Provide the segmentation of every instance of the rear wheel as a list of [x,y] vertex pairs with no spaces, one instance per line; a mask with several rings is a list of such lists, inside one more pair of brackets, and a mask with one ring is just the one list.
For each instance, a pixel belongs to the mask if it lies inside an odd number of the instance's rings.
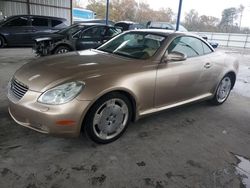
[[119,138],[125,131],[129,122],[131,121],[131,114],[132,110],[131,108],[131,104],[127,97],[119,93],[113,93],[103,97],[96,102],[91,108],[89,112],[86,117],[85,126],[84,124],[85,133],[94,141],[98,143],[103,143],[101,144],[109,143]]
[[57,47],[54,53],[55,54],[61,54],[66,53],[72,50],[68,47],[66,46],[60,46],[58,47]]
[[0,38],[0,48],[3,48],[5,43],[5,41],[3,37],[1,35]]
[[213,104],[218,105],[222,104],[226,101],[230,94],[232,87],[232,79],[230,75],[225,75],[227,76],[224,76],[222,80],[221,80],[217,89],[215,95],[211,101]]

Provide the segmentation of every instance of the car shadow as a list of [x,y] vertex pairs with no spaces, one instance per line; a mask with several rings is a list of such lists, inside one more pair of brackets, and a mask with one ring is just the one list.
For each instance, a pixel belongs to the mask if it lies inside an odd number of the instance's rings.
[[[11,118],[8,113],[7,106],[5,106],[0,108],[0,142],[1,144],[12,142],[14,146],[15,142],[20,144],[25,143],[31,143],[31,145],[36,145],[39,147],[55,147],[55,149],[64,151],[65,152],[71,152],[74,150],[76,151],[86,149],[95,149],[104,146],[93,142],[83,133],[80,137],[74,138],[65,138],[48,135],[39,133],[21,126],[15,123]],[[107,145],[113,145],[120,144],[128,139],[131,141],[131,139],[137,139],[137,134],[140,137],[147,137],[147,133],[155,129],[163,129],[165,125],[168,122],[178,121],[178,119],[186,119],[187,123],[192,123],[192,113],[200,112],[205,108],[211,107],[211,105],[206,102],[201,102],[199,103],[195,103],[163,111],[146,116],[136,122],[130,124],[124,135],[121,138],[114,142]]]

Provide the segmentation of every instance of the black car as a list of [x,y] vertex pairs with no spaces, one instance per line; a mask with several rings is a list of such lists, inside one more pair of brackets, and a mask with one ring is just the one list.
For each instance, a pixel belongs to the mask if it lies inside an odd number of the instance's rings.
[[[155,22],[149,21],[147,24],[147,28],[152,29],[160,29],[175,30],[176,28],[176,24],[172,24],[167,22]],[[208,37],[206,35],[198,34],[201,37],[205,40],[207,40],[213,48],[217,48],[219,44],[217,42],[213,41],[208,41]],[[179,26],[179,31],[184,32],[188,32],[188,31],[184,26],[180,25]]]
[[103,24],[93,23],[78,23],[61,30],[58,32],[51,34],[42,36],[34,39],[35,41],[34,51],[39,55],[42,56],[53,54],[57,54],[64,53],[71,51],[88,49],[97,47],[118,34],[121,33],[121,30],[112,26],[107,25]]
[[49,17],[45,16],[25,15],[19,15],[15,16],[12,16],[5,19],[0,22],[0,47],[9,46],[32,46],[34,41],[33,42],[33,38],[42,34],[52,33],[57,31],[63,28],[67,27],[67,20],[63,18]]
[[[175,30],[176,28],[176,24],[174,24],[166,22],[157,22],[149,21],[147,24],[147,28],[152,29],[160,29]],[[180,25],[179,26],[179,31],[184,32],[188,32],[188,31],[184,26]]]
[[141,29],[145,29],[146,27],[144,25],[130,21],[118,21],[120,22],[116,22],[114,25],[115,27],[119,27],[120,28],[124,31],[130,30]]
[[[79,21],[74,21],[74,23],[99,23],[106,24],[106,20],[104,19],[88,19],[90,20],[86,20],[82,21],[83,20]],[[116,23],[110,20],[108,20],[108,25],[112,25],[112,26]]]

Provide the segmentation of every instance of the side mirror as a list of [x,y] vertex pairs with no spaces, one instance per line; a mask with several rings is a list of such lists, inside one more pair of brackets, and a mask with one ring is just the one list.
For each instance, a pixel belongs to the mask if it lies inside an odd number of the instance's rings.
[[165,55],[163,59],[163,62],[179,61],[183,61],[187,59],[187,55],[179,52],[174,51],[170,53]]
[[203,39],[207,41],[208,39],[208,37],[204,35],[205,36],[201,36]]
[[219,44],[217,42],[211,41],[209,43],[214,49],[218,47]]

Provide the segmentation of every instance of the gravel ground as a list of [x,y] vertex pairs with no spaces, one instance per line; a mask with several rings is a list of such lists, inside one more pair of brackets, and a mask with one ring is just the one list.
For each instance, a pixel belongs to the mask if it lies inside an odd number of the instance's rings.
[[[21,187],[34,188],[47,187],[59,188],[77,187],[138,188],[150,187],[161,188],[165,187],[174,188],[240,188],[250,186],[242,184],[247,176],[237,172],[237,165],[240,161],[238,156],[243,157],[247,160],[250,156],[250,52],[246,50],[234,49],[218,49],[239,57],[240,63],[240,70],[236,85],[227,102],[221,106],[214,107],[205,102],[192,104],[155,114],[142,119],[130,125],[123,137],[113,143],[106,145],[97,145],[90,141],[86,137],[73,139],[59,138],[41,134],[15,124],[8,114],[6,93],[7,83],[15,71],[22,65],[35,58],[30,48],[8,48],[0,50],[0,183],[0,188]],[[242,169],[250,174],[250,169]]]

